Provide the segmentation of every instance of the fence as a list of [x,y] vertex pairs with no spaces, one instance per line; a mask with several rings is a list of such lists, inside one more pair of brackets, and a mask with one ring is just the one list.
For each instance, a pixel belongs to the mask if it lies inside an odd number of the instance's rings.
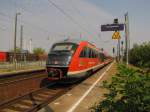
[[19,62],[14,63],[8,62],[1,62],[0,65],[0,71],[1,73],[5,72],[22,70],[32,69],[45,68],[46,62],[47,61],[21,61]]

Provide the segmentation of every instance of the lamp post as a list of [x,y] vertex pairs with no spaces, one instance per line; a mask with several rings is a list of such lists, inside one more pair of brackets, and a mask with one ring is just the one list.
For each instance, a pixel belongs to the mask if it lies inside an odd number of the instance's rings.
[[129,52],[130,42],[129,38],[130,40],[129,35],[129,21],[128,12],[124,15],[125,17],[125,34],[126,48],[126,64],[128,67],[129,59]]
[[123,46],[124,42],[122,40],[121,43],[121,53],[122,51],[121,61],[123,62],[124,53]]
[[14,62],[16,62],[16,42],[17,30],[17,19],[18,15],[21,15],[21,13],[16,13],[15,18],[15,25],[14,38]]

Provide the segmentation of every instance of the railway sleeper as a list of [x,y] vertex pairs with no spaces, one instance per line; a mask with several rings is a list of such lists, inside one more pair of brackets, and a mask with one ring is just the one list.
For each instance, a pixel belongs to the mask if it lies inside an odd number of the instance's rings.
[[27,108],[18,106],[12,105],[7,108],[8,109],[19,112],[25,111]]

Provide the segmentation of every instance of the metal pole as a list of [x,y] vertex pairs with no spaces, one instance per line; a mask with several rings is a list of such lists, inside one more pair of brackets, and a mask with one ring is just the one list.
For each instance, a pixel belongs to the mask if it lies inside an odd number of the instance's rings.
[[23,25],[21,25],[20,36],[20,48],[22,54],[23,46]]
[[120,39],[118,39],[118,60],[120,63]]
[[15,25],[14,38],[14,60],[13,60],[15,63],[16,59],[16,35],[17,31],[16,33],[17,21],[17,14],[16,12],[15,19]]
[[15,25],[14,38],[14,61],[16,64],[16,42],[17,30],[17,16],[21,14],[20,13],[16,13],[15,18]]
[[21,25],[20,34],[20,45],[21,57],[20,61],[22,65],[23,57],[23,25]]
[[32,53],[32,37],[29,41],[29,52]]
[[117,45],[117,54],[116,59],[118,63],[118,55],[119,57],[118,53],[119,55],[118,50],[118,42]]
[[123,50],[123,41],[121,41],[121,61],[123,62],[124,51]]
[[129,24],[128,15],[128,11],[125,15],[125,34],[126,48],[126,63],[128,66],[129,60]]

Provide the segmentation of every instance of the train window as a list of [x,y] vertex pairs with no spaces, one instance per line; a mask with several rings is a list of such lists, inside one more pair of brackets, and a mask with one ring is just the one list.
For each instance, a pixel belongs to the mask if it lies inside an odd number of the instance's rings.
[[95,58],[97,58],[97,51],[95,51]]
[[90,48],[86,47],[86,58],[90,57],[89,56],[89,49]]
[[72,49],[72,45],[58,45],[53,48],[54,51],[63,50],[71,50]]
[[95,49],[94,52],[94,58],[98,57],[97,56]]
[[92,58],[95,58],[95,54],[93,50],[92,51]]
[[69,52],[74,51],[75,51],[77,47],[77,45],[72,43],[56,43],[58,44],[54,44],[52,47],[51,51],[71,51]]
[[90,58],[90,48],[87,47],[87,53],[86,57],[89,58]]
[[97,51],[94,50],[90,48],[87,48],[87,58],[97,58],[98,56],[98,55]]
[[96,58],[96,51],[94,50],[92,50],[92,58]]
[[84,47],[80,54],[80,57],[88,58],[89,56],[89,49],[86,47]]
[[85,48],[83,48],[80,54],[80,57],[85,57],[86,56],[86,52]]
[[92,58],[92,49],[89,49],[89,58]]
[[91,49],[89,49],[89,58],[93,58],[94,56],[93,50]]
[[88,54],[89,50],[86,46],[85,49],[85,54],[86,52],[85,57],[88,58],[89,52]]

